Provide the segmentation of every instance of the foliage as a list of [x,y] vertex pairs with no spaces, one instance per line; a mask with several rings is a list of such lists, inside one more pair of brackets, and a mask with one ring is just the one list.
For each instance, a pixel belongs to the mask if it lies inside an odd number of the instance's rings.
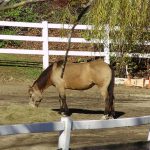
[[[85,31],[80,34],[89,41],[92,38],[104,39],[106,36],[106,30],[105,25],[108,24],[110,31],[111,47],[111,51],[116,51],[121,52],[123,57],[116,59],[115,57],[111,60],[116,61],[117,67],[122,68],[128,63],[132,65],[135,69],[137,63],[133,64],[131,59],[126,57],[125,53],[132,52],[150,52],[142,47],[145,41],[150,41],[150,33],[147,31],[150,26],[150,13],[149,9],[150,5],[150,0],[94,0],[88,12],[81,18],[80,24],[88,24],[96,26],[92,31]],[[45,20],[55,23],[68,23],[72,24],[76,20],[78,16],[85,6],[90,0],[51,0],[53,1],[48,1],[29,4],[13,9],[6,10],[4,11],[0,11],[0,20],[34,22]],[[10,3],[11,4],[21,1],[19,0],[11,0]],[[0,47],[3,47],[5,43],[0,42]],[[138,42],[142,48],[137,47],[136,44]],[[119,26],[119,29],[114,30],[115,26]]]
[[[115,56],[112,60],[112,64],[114,62],[116,63],[116,67],[118,71],[118,75],[125,75],[125,65],[128,64],[135,70],[138,68],[137,63],[132,61],[134,60],[133,59],[126,56],[126,53],[140,52],[150,52],[144,48],[147,46],[143,46],[144,42],[150,40],[150,34],[148,31],[150,24],[150,19],[149,21],[150,15],[149,11],[150,1],[148,0],[137,0],[139,1],[133,0],[93,0],[93,3],[88,13],[82,19],[81,23],[94,25],[94,27],[92,31],[82,32],[82,36],[88,40],[92,38],[101,39],[105,39],[107,30],[110,30],[109,38],[111,39],[111,51],[118,51],[122,53],[122,57],[116,59]],[[74,0],[72,1],[68,1],[71,2],[65,7],[64,8],[65,10],[67,6],[71,14],[67,13],[66,12],[64,19],[68,17],[68,19],[70,14],[74,16],[74,20],[70,23],[74,23],[75,20],[79,14],[81,9],[83,9],[83,3],[87,3],[87,1],[81,2]],[[110,28],[108,29],[106,28],[106,24]],[[140,49],[138,45],[137,47],[137,43],[139,44],[141,48]]]
[[[82,18],[81,23],[91,24],[95,26],[94,30],[91,32],[90,30],[85,36],[91,38],[99,38],[101,39],[105,37],[105,29],[106,31],[105,25],[108,24],[111,30],[110,38],[112,39],[113,44],[123,45],[124,43],[128,43],[129,51],[132,50],[130,46],[134,44],[138,41],[142,43],[148,40],[150,36],[143,36],[143,33],[147,32],[148,28],[150,25],[150,14],[149,10],[150,2],[149,0],[99,0],[93,0],[93,3],[88,13]],[[73,23],[81,11],[84,7],[90,0],[52,0],[54,1],[37,2],[39,3],[30,4],[13,9],[2,11],[0,11],[0,20],[11,20],[15,21],[34,22],[43,20],[47,20],[54,23]],[[115,26],[119,26],[121,28],[118,30],[113,30]],[[17,0],[11,0],[11,4],[18,2]]]
[[[88,23],[90,23],[94,24],[96,28],[93,32],[93,36],[98,38],[105,37],[105,25],[108,24],[111,30],[111,37],[113,40],[113,42],[116,42],[120,44],[128,43],[130,45],[134,44],[138,41],[143,42],[143,38],[142,37],[144,30],[148,30],[149,25],[149,4],[150,4],[149,0],[137,0],[139,1],[133,0],[96,0],[98,1],[94,1],[94,3],[89,12],[86,16]],[[120,29],[116,32],[117,31],[113,30],[115,26],[119,26]],[[101,30],[98,29],[102,28],[101,29]]]
[[[37,15],[34,11],[35,4],[32,4],[32,5],[24,7],[23,6],[15,8],[16,9],[9,9],[4,11],[0,11],[0,20],[14,21],[23,22],[36,22],[37,20]],[[0,34],[11,35],[18,33],[22,30],[18,28],[5,27],[5,29],[3,26],[0,30]],[[6,47],[8,45],[15,46],[15,47],[20,45],[22,43],[19,41],[0,41],[0,47]],[[16,0],[11,0],[10,3],[12,4],[16,2]]]
[[22,7],[24,6],[20,7],[16,7],[18,8],[2,11],[0,11],[0,20],[16,21],[29,22],[36,22],[37,20],[37,14],[33,11],[34,5],[34,3],[32,6],[28,7]]
[[[93,0],[93,2],[88,13],[82,19],[81,23],[94,25],[95,27],[92,32],[90,31],[88,32],[86,37],[103,39],[106,35],[105,29],[106,31],[105,25],[108,24],[111,31],[110,38],[112,39],[112,43],[115,44],[123,45],[127,42],[129,47],[128,46],[129,51],[131,51],[132,45],[136,44],[137,42],[141,42],[142,44],[150,38],[150,36],[144,36],[146,32],[147,32],[150,25],[150,11],[149,13],[150,1],[148,0],[97,0]],[[61,7],[61,11],[64,10],[64,13],[61,14],[65,17],[61,17],[63,22],[67,21],[70,23],[74,23],[75,20],[83,8],[84,6],[89,0],[80,1],[74,0],[56,0],[59,7]],[[119,30],[114,30],[115,26],[119,26]]]
[[133,71],[134,73],[134,69],[135,71],[138,67],[136,63],[137,62],[132,61],[132,58],[125,56],[127,55],[122,55],[122,57],[118,57],[112,56],[110,58],[111,64],[115,65],[114,66],[115,71],[116,69],[115,74],[115,76],[120,77],[124,77],[122,78],[126,77],[127,73],[126,75],[126,65],[128,64],[129,67],[133,69],[132,70],[128,70],[128,71],[130,74],[130,75],[134,76]]

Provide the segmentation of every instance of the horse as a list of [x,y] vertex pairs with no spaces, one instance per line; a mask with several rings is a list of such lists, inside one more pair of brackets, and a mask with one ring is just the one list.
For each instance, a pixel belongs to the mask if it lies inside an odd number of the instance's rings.
[[105,102],[105,109],[103,118],[106,119],[113,118],[115,117],[114,104],[114,72],[113,68],[102,60],[100,59],[96,59],[98,60],[93,60],[88,62],[78,63],[73,63],[67,62],[64,73],[63,78],[61,78],[61,76],[63,61],[61,60],[50,64],[40,75],[35,81],[32,86],[30,86],[28,91],[30,99],[29,104],[34,107],[38,107],[40,103],[42,100],[42,92],[50,86],[55,86],[59,93],[60,110],[59,112],[63,115],[68,116],[69,115],[69,111],[66,100],[66,95],[65,91],[66,89],[75,90],[86,90],[91,88],[95,85],[98,87],[99,91]]

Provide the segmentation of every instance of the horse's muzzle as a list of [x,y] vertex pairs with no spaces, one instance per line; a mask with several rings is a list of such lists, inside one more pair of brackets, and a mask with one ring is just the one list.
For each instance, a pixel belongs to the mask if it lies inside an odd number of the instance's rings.
[[29,107],[30,105],[33,109],[34,108],[39,106],[33,103],[34,102],[29,102]]

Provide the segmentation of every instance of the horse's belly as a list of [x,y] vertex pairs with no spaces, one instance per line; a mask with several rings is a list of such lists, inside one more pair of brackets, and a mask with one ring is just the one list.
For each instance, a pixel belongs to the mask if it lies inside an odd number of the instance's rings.
[[66,83],[66,89],[79,90],[85,90],[91,88],[93,86],[95,85],[91,82],[88,82],[84,83],[83,81],[79,82],[81,81],[75,82],[76,81],[71,81],[71,84],[70,82]]

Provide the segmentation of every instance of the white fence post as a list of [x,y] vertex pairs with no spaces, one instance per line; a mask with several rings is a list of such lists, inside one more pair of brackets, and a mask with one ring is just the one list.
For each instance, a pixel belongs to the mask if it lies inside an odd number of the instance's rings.
[[147,141],[150,141],[150,129],[148,133],[148,137]]
[[110,42],[109,35],[110,31],[109,24],[108,24],[106,25],[105,26],[105,32],[104,45],[104,55],[105,53],[104,61],[109,64],[110,64]]
[[48,42],[48,22],[47,21],[43,21],[42,23],[43,27],[42,33],[43,43],[43,69],[46,69],[49,65],[49,53],[48,49],[49,51]]
[[61,120],[62,123],[63,121],[64,125],[64,131],[61,131],[60,134],[58,144],[58,149],[67,150],[69,150],[70,141],[70,137],[72,126],[72,120],[68,117],[62,117]]

